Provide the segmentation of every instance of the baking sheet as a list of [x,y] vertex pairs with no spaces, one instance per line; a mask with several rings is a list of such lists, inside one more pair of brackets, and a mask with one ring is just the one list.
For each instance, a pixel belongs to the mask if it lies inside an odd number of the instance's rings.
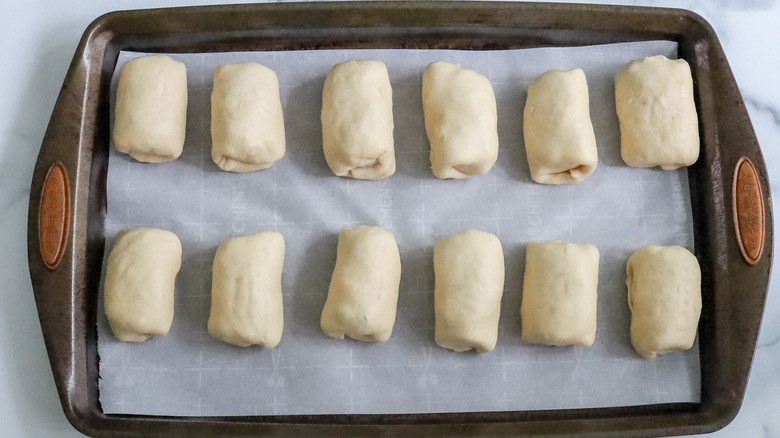
[[[621,65],[635,58],[659,54],[676,57],[675,42],[656,41],[585,47],[487,51],[404,50],[338,50],[170,55],[187,64],[189,99],[185,152],[176,161],[154,165],[139,163],[111,148],[107,183],[106,258],[117,232],[126,227],[151,226],[171,230],[181,238],[184,254],[176,285],[175,319],[169,334],[140,344],[119,343],[111,334],[100,299],[98,319],[98,351],[100,358],[100,401],[104,413],[216,416],[231,415],[448,412],[553,409],[700,401],[699,347],[649,360],[642,359],[631,349],[624,269],[627,257],[644,244],[675,244],[694,249],[687,170],[629,169],[620,158],[618,125],[614,107],[613,75]],[[361,181],[335,177],[328,168],[321,150],[321,90],[327,70],[336,63],[355,58],[380,59],[387,65],[393,87],[397,173],[383,181]],[[206,329],[210,303],[211,264],[220,240],[261,230],[277,230],[284,235],[287,247],[283,277],[285,331],[279,347],[269,350],[234,347],[210,337]],[[488,354],[456,353],[438,347],[434,341],[432,246],[437,239],[472,227],[499,235],[505,252],[506,276],[497,348]],[[461,181],[435,179],[430,171],[420,94],[422,69],[437,59],[457,62],[489,77],[498,101],[500,151],[497,163],[488,174]],[[520,305],[526,242],[553,239],[595,244],[601,251],[597,334],[594,346],[553,348],[528,344],[520,341]],[[338,230],[346,226],[379,225],[393,232],[399,244],[403,269],[396,322],[392,338],[385,343],[371,344],[329,338],[319,330],[319,319],[335,260]],[[210,158],[209,105],[213,70],[222,63],[255,61],[274,69],[279,76],[287,139],[287,155],[270,169],[242,175],[220,171]],[[522,115],[527,86],[544,70],[576,68],[585,70],[590,91],[591,113],[599,149],[599,168],[582,183],[570,186],[544,186],[531,182],[522,139]],[[121,52],[112,83],[112,112],[119,66],[139,53]]]

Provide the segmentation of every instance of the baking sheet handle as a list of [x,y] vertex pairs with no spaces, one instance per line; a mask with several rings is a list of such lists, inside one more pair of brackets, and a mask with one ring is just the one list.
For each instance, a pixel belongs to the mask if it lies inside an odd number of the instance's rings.
[[735,233],[742,256],[749,265],[756,265],[763,254],[765,235],[765,211],[763,193],[759,176],[757,170],[748,157],[742,156],[735,165],[732,188],[732,207]]
[[40,255],[46,267],[52,271],[57,269],[64,254],[67,243],[70,224],[71,206],[68,173],[61,161],[56,161],[49,169],[43,183],[40,195],[40,201],[38,211],[38,238]]

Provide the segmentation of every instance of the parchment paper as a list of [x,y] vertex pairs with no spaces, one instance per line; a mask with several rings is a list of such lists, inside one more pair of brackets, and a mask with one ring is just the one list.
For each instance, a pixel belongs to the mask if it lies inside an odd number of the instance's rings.
[[[686,170],[632,169],[620,160],[618,124],[614,106],[614,74],[621,65],[639,57],[660,54],[676,57],[675,42],[643,42],[578,48],[554,48],[507,51],[339,50],[171,55],[187,64],[189,99],[186,141],[183,156],[172,162],[154,165],[139,163],[111,148],[108,175],[108,209],[106,223],[106,257],[119,230],[142,225],[175,231],[183,243],[182,268],[176,283],[175,319],[169,334],[140,344],[119,343],[111,334],[101,303],[98,316],[100,368],[100,402],[105,413],[184,415],[233,415],[450,412],[592,407],[695,401],[700,397],[699,347],[649,360],[641,359],[631,348],[629,333],[630,316],[626,301],[625,264],[631,252],[645,244],[677,244],[693,249],[692,223]],[[322,84],[333,64],[354,58],[380,59],[387,64],[393,88],[397,174],[376,182],[338,178],[331,173],[322,155],[320,116]],[[283,276],[285,330],[280,346],[272,350],[233,347],[208,336],[206,329],[210,303],[211,263],[222,238],[273,229],[284,234],[287,247]],[[505,252],[506,278],[497,348],[488,354],[456,353],[438,347],[434,341],[432,249],[436,239],[473,227],[499,236]],[[553,239],[595,244],[601,251],[597,335],[594,346],[556,348],[527,344],[520,340],[520,307],[526,242]],[[420,93],[422,70],[435,60],[455,61],[489,77],[498,100],[500,149],[498,161],[488,174],[461,181],[435,179],[430,170]],[[394,233],[400,248],[403,269],[396,324],[390,341],[374,344],[328,338],[320,331],[319,320],[335,261],[337,234],[341,227],[379,225]],[[278,72],[287,136],[287,154],[270,169],[247,174],[221,172],[210,158],[210,97],[213,71],[219,64],[254,60]],[[598,169],[579,185],[545,186],[531,182],[522,137],[522,115],[527,86],[545,70],[583,67],[590,88],[591,112],[599,149]],[[114,94],[120,65],[140,54],[121,52],[111,89]]]

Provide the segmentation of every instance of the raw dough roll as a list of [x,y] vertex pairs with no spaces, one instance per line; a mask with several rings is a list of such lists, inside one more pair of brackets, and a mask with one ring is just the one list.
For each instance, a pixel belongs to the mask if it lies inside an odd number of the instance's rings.
[[329,166],[336,175],[359,179],[378,180],[392,175],[396,168],[393,133],[392,91],[388,74],[385,64],[375,60],[351,60],[334,66],[328,73],[323,88],[321,117],[324,155]]
[[480,353],[492,351],[497,343],[499,315],[504,283],[504,261],[501,243],[495,235],[475,230],[468,230],[439,240],[434,246],[434,257],[435,289],[434,293],[435,311],[435,341],[439,346],[459,352],[474,349]]
[[426,132],[431,148],[430,157],[433,174],[438,178],[462,179],[488,172],[496,161],[498,153],[497,112],[496,101],[491,84],[486,77],[459,65],[446,62],[434,62],[425,69],[422,81],[422,95]]
[[345,336],[361,341],[386,341],[391,335],[395,320],[401,272],[400,256],[394,235],[382,228],[363,226],[364,227],[342,229],[339,234],[336,263],[333,273],[326,302],[321,315],[321,329],[329,336],[341,339]]
[[584,72],[578,68],[569,71],[552,70],[545,72],[529,86],[527,99],[524,111],[523,129],[526,152],[532,178],[535,182],[545,184],[570,184],[580,182],[596,169],[598,159],[595,136],[590,118],[588,88]]
[[278,79],[273,70],[253,62],[242,63],[221,65],[215,70],[211,106],[212,160],[223,170],[235,172],[248,172],[268,168],[285,154],[285,133]]
[[597,324],[597,292],[599,261],[599,252],[596,246],[555,241],[529,242],[526,251],[526,262],[521,309],[522,339],[528,342],[557,346],[574,345],[590,346],[594,343]]
[[265,348],[274,348],[280,341],[283,329],[283,305],[281,281],[285,250],[284,238],[279,232],[263,231],[251,235],[231,238],[221,242],[214,259],[213,266],[211,308],[208,324],[208,331],[210,335],[228,343],[244,347],[252,345],[260,345]]
[[689,65],[684,59],[671,60],[661,55],[635,60],[620,69],[615,77],[616,108],[620,123],[622,159],[631,167],[648,167],[661,166],[665,171],[695,164],[699,154],[699,138],[697,113],[694,101],[692,77]]
[[176,159],[181,155],[184,143],[186,124],[187,99],[187,79],[185,65],[165,55],[150,55],[136,58],[122,65],[117,89],[113,138],[117,151],[127,153],[140,162],[159,163]]
[[629,258],[626,269],[628,292],[628,303],[632,316],[630,331],[632,343],[636,351],[646,358],[653,359],[658,354],[664,354],[676,350],[685,350],[691,348],[695,340],[701,309],[701,273],[697,258],[686,249],[678,246],[665,246],[649,245],[639,249]]
[[156,228],[133,228],[120,231],[116,236],[115,243],[107,262],[104,301],[106,315],[112,330],[117,339],[126,342],[142,342],[150,337],[167,334],[172,323],[174,312],[174,289],[176,276],[181,266],[182,247],[179,239],[174,233]]

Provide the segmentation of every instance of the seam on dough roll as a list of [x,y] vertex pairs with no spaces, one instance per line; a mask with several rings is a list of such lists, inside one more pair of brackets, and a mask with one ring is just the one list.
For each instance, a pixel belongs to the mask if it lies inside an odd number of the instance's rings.
[[214,84],[211,96],[211,117],[212,159],[222,170],[241,173],[265,169],[284,156],[286,148],[284,123],[280,95],[278,79],[274,71],[262,65],[252,62],[220,65],[214,72]]
[[388,73],[385,64],[376,60],[352,60],[335,65],[328,73],[323,86],[321,119],[323,142],[323,152],[328,165],[335,175],[360,179],[375,180],[387,178],[395,173],[396,166],[393,133],[394,126],[393,117],[392,90]]
[[429,64],[423,73],[422,86],[422,96],[426,133],[431,147],[430,158],[432,171],[438,179],[462,179],[488,172],[496,162],[498,154],[497,110],[496,101],[492,86],[486,77],[474,71],[452,63],[440,61]]
[[532,179],[538,183],[547,184],[571,184],[580,182],[596,169],[598,160],[597,146],[589,111],[589,101],[587,81],[583,71],[578,68],[566,71],[552,70],[543,73],[529,86],[523,119],[523,131],[527,157]]

